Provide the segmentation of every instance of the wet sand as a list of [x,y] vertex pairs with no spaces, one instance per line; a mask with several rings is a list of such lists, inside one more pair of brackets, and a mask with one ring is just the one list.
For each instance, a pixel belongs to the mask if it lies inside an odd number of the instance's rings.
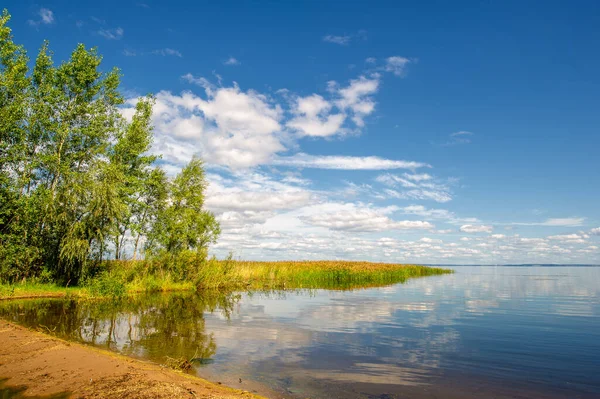
[[21,386],[26,388],[23,393],[28,396],[67,393],[70,398],[126,398],[130,399],[143,398],[196,398],[257,399],[261,397],[247,391],[232,389],[180,372],[156,365],[76,343],[69,342],[4,321],[0,319],[0,379],[5,379],[3,386]]

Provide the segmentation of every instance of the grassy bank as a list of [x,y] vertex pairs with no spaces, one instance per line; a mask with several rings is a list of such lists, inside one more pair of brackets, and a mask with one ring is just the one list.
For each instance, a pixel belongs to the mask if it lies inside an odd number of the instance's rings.
[[171,270],[165,271],[157,262],[135,261],[105,262],[99,269],[94,278],[90,278],[77,287],[62,287],[55,284],[21,283],[10,285],[0,285],[0,299],[38,297],[59,297],[63,296],[84,297],[115,297],[142,292],[187,291],[212,289],[227,290],[302,289],[354,289],[389,285],[403,282],[410,278],[452,273],[452,270],[414,265],[342,261],[288,261],[266,262],[226,260],[210,260],[198,264],[192,268],[186,267],[186,277],[182,278]]

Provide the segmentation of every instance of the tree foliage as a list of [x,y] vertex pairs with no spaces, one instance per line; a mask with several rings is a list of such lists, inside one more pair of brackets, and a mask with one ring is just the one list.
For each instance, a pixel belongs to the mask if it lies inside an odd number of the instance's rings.
[[157,157],[149,154],[152,141],[152,110],[154,99],[150,96],[140,99],[130,122],[123,117],[119,109],[125,100],[119,92],[120,74],[118,68],[104,73],[100,68],[102,59],[95,48],[88,49],[80,43],[67,61],[55,66],[48,42],[43,43],[31,70],[26,52],[23,47],[15,44],[8,23],[11,17],[5,10],[0,17],[0,281],[11,282],[50,273],[57,281],[74,282],[86,276],[93,265],[107,258],[139,257],[143,247],[149,255],[169,253],[172,258],[183,251],[204,251],[219,235],[219,226],[211,213],[203,209],[206,182],[201,161],[195,158],[171,181],[155,163]]

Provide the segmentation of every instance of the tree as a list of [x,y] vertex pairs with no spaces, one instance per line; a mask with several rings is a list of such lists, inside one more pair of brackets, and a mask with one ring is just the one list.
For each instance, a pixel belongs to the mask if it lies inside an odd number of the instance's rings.
[[[0,17],[0,281],[17,281],[49,273],[56,281],[74,283],[89,274],[90,268],[108,257],[120,259],[127,253],[137,258],[141,241],[149,253],[171,252],[173,257],[185,250],[205,250],[219,235],[219,226],[211,213],[203,209],[206,184],[201,162],[195,158],[172,182],[154,163],[159,156],[149,154],[152,141],[152,109],[155,99],[151,96],[137,100],[134,116],[128,122],[122,115],[123,98],[119,92],[120,74],[118,68],[105,73],[100,68],[102,59],[95,48],[87,49],[82,43],[77,46],[67,61],[55,66],[48,43],[44,42],[30,71],[25,50],[14,42],[8,23],[11,17],[5,10]],[[127,238],[134,242],[126,248]]]
[[[150,166],[158,157],[151,155],[147,155],[152,142],[152,128],[151,119],[154,100],[151,96],[137,102],[135,113],[131,121],[120,134],[111,154],[111,162],[123,173],[123,179],[120,189],[119,196],[126,206],[126,211],[116,223],[113,241],[115,250],[115,259],[121,259],[125,245],[124,241],[128,235],[138,233],[135,243],[139,242],[139,226],[146,221],[139,221],[146,218],[147,209],[146,203],[153,200],[148,198],[147,186],[153,184],[149,180],[153,178]],[[133,255],[137,254],[137,245]]]
[[169,187],[170,194],[167,207],[159,213],[150,235],[147,245],[149,249],[155,253],[166,253],[173,260],[182,252],[188,250],[198,251],[206,249],[210,243],[214,243],[220,233],[220,228],[213,214],[203,208],[204,202],[204,194],[207,184],[201,159],[193,158],[176,177]]

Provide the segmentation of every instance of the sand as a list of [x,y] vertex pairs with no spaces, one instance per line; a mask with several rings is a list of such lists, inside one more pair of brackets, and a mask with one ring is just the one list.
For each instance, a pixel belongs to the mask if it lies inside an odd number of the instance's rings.
[[166,398],[196,398],[257,399],[261,397],[246,391],[231,389],[190,375],[153,364],[129,358],[110,352],[66,341],[4,321],[0,319],[0,379],[6,379],[4,386],[26,386],[25,395],[53,395],[66,392],[70,398]]

